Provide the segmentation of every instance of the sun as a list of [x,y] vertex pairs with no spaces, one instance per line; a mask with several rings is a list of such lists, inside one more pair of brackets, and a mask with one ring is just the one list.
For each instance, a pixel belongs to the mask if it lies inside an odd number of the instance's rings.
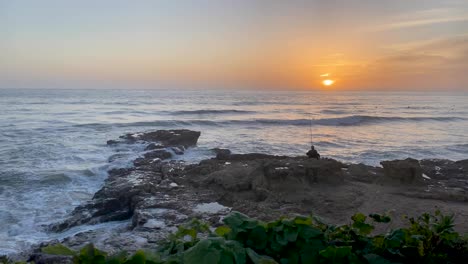
[[327,80],[323,80],[322,83],[322,84],[326,86],[330,86],[335,83],[335,81],[330,79],[325,79]]

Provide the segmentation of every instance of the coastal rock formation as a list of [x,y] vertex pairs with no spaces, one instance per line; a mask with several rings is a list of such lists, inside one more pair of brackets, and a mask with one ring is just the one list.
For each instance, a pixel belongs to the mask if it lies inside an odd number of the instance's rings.
[[[167,189],[171,189],[178,185],[169,180],[169,174],[174,174],[182,167],[181,163],[174,162],[168,163],[163,163],[159,160],[153,163],[151,157],[148,162],[130,169],[117,169],[109,171],[109,177],[106,179],[104,187],[96,193],[91,201],[83,205],[77,207],[66,221],[51,226],[51,230],[56,231],[62,231],[78,225],[87,224],[94,224],[111,221],[123,220],[131,218],[138,209],[152,207],[164,207],[164,197],[160,195],[161,191]],[[152,205],[147,202],[152,200]]]
[[145,149],[145,151],[153,150],[158,149],[163,149],[166,147],[160,144],[152,143],[150,143]]
[[227,191],[237,192],[257,189],[288,193],[308,188],[312,185],[319,183],[332,184],[338,184],[344,181],[342,169],[345,165],[332,159],[314,160],[303,158],[293,158],[281,156],[275,156],[263,154],[235,154],[222,157],[218,154],[216,159],[206,160],[196,166],[188,167],[186,171],[188,178],[192,180],[194,185],[201,185],[208,186],[212,184],[218,185]]
[[402,160],[382,161],[381,164],[383,167],[385,179],[388,182],[403,184],[414,184],[421,183],[423,178],[422,177],[422,169],[420,165],[418,160],[410,158],[406,158],[408,159]]
[[[159,143],[154,145],[150,144],[152,150],[143,154],[143,156],[134,160],[134,168],[126,169],[117,169],[111,170],[103,188],[96,193],[91,201],[74,209],[71,215],[66,221],[52,225],[50,229],[54,231],[62,231],[78,225],[87,224],[94,224],[104,222],[128,219],[132,217],[135,210],[138,209],[138,204],[147,197],[153,197],[167,182],[167,175],[174,172],[178,166],[175,162],[169,163],[163,163],[160,161],[172,158],[172,153],[162,148],[168,148],[173,152],[180,155],[186,147],[195,146],[200,135],[200,132],[187,130],[160,130],[146,133],[128,134],[121,137],[127,142],[146,141]],[[110,144],[118,144],[117,141],[111,141]]]
[[156,159],[165,160],[163,159],[168,159],[172,157],[172,154],[169,152],[165,150],[153,150],[153,151],[145,153],[144,155],[144,159],[148,159],[153,161]]
[[[429,211],[436,207],[468,217],[468,206],[463,203],[468,201],[468,161],[426,160],[419,161],[414,159],[382,161],[383,168],[360,164],[347,164],[328,158],[318,160],[300,157],[277,156],[258,153],[234,154],[227,149],[213,149],[214,158],[204,160],[197,164],[187,164],[182,161],[169,160],[177,150],[171,148],[196,143],[192,141],[199,136],[199,132],[183,132],[185,139],[180,140],[164,138],[177,133],[173,129],[169,132],[159,132],[146,136],[142,134],[127,137],[135,138],[134,142],[142,140],[155,140],[154,145],[150,144],[140,158],[135,159],[133,168],[112,169],[102,188],[96,193],[91,201],[76,208],[66,221],[49,226],[51,230],[59,232],[83,224],[94,224],[127,219],[130,224],[119,229],[112,236],[94,231],[84,232],[61,241],[68,246],[78,248],[89,242],[96,243],[110,253],[124,248],[130,251],[156,244],[158,240],[167,236],[178,225],[192,218],[200,218],[215,226],[220,224],[219,220],[232,209],[265,220],[271,220],[283,216],[314,213],[330,223],[343,223],[356,212],[371,213],[383,213],[391,211],[398,216],[405,214],[418,214]],[[464,230],[468,230],[468,224],[456,223]],[[400,218],[394,217],[394,225],[402,224]]]
[[231,154],[231,151],[228,149],[219,148],[215,148],[211,150],[216,154],[216,158],[220,160],[227,159],[228,159]]
[[139,133],[127,134],[120,137],[128,142],[134,142],[139,140],[148,142],[159,143],[165,147],[174,146],[182,146],[186,148],[195,146],[201,133],[198,131],[193,131],[185,129],[180,129],[178,130],[160,130],[149,132],[143,133]]
[[348,164],[346,168],[344,169],[345,177],[347,177],[355,181],[369,183],[374,183],[378,181],[384,177],[383,170],[383,169],[379,167],[375,167],[363,164]]
[[432,159],[428,160],[424,160],[420,161],[424,174],[433,179],[465,179],[468,174],[468,159],[466,160],[455,161],[439,159]]

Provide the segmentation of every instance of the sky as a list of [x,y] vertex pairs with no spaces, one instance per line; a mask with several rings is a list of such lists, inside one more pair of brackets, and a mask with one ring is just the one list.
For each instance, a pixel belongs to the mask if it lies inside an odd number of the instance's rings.
[[[468,0],[268,0],[200,0],[196,1],[166,0],[145,0],[57,1],[0,0],[0,88],[102,88],[125,87],[163,88],[170,87],[258,89],[310,89],[407,91],[446,91],[453,90],[468,91]],[[329,88],[321,83],[327,79],[335,81]]]

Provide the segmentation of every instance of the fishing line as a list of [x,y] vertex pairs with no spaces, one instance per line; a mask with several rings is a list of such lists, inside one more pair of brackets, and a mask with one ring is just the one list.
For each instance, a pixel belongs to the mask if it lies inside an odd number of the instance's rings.
[[309,98],[309,127],[310,143],[310,145],[313,145],[313,141],[312,128],[312,101],[310,97]]

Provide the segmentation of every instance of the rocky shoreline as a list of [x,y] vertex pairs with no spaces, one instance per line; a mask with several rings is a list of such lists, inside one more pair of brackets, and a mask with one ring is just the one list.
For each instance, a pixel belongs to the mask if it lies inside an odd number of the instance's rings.
[[[197,164],[189,164],[171,159],[176,155],[183,155],[185,150],[196,145],[201,132],[183,130],[163,130],[125,135],[116,140],[110,140],[106,143],[111,146],[122,144],[146,144],[145,152],[133,162],[134,167],[109,170],[109,175],[103,186],[90,201],[76,208],[66,220],[47,227],[50,232],[63,232],[78,226],[120,221],[122,225],[117,226],[111,231],[87,231],[72,235],[59,242],[71,248],[79,248],[90,242],[110,253],[125,250],[131,252],[140,248],[152,248],[180,224],[192,218],[198,218],[209,222],[214,226],[219,225],[222,217],[233,210],[264,220],[269,220],[282,216],[312,213],[331,223],[346,223],[355,212],[370,213],[391,213],[394,217],[390,228],[402,225],[401,215],[416,215],[437,209],[455,214],[458,231],[468,233],[468,224],[464,220],[468,215],[468,160],[455,161],[445,160],[421,160],[409,159],[381,162],[382,167],[375,167],[362,164],[347,164],[328,158],[317,160],[304,157],[278,156],[254,153],[246,154],[232,154],[228,149],[213,149],[214,158],[201,161]],[[22,257],[29,256],[37,262],[48,258],[39,252],[39,248],[52,241],[36,247],[32,252],[23,252]]]

